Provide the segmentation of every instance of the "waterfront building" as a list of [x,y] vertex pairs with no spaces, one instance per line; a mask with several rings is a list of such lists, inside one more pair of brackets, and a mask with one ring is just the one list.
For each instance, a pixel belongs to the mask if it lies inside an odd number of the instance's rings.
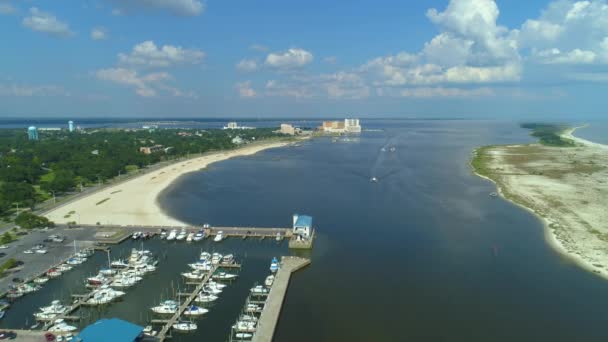
[[159,152],[164,151],[163,145],[152,145],[154,146],[150,146],[140,147],[139,150],[140,152],[146,154],[150,154]]
[[117,342],[130,342],[139,341],[143,336],[143,332],[144,328],[130,322],[115,318],[109,319],[101,319],[83,329],[77,336],[72,339],[73,342],[104,342],[108,341]]
[[359,119],[350,119],[348,118],[343,121],[324,121],[320,128],[323,132],[330,133],[361,133],[361,128]]
[[280,128],[279,133],[289,135],[295,135],[296,133],[296,129],[293,125],[289,124],[284,124],[284,123],[280,125]]
[[237,122],[228,122],[226,126],[223,127],[224,130],[229,130],[227,129],[234,130],[252,129],[255,127],[239,126]]
[[28,129],[28,139],[31,140],[35,141],[39,140],[37,128],[34,126],[30,126]]
[[68,128],[69,132],[73,132],[74,130],[74,123],[71,119],[69,122],[68,120]]
[[311,237],[312,229],[312,216],[295,214],[293,216],[293,234],[299,237],[298,238],[307,240]]

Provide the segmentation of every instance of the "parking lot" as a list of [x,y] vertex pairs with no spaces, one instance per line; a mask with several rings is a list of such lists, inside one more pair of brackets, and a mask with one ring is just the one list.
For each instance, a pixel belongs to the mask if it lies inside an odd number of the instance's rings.
[[[54,228],[52,229],[31,231],[28,235],[20,236],[19,240],[8,244],[6,249],[0,249],[0,253],[5,253],[6,255],[0,258],[0,262],[4,262],[11,258],[25,262],[22,266],[18,267],[16,271],[7,271],[5,276],[0,281],[0,293],[6,292],[11,284],[14,284],[13,278],[20,278],[26,280],[43,272],[60,262],[66,259],[74,253],[74,240],[78,249],[90,246],[94,243],[96,230],[89,228]],[[36,253],[28,254],[22,252],[29,249],[39,244],[44,244],[44,249],[48,251],[45,255]],[[60,243],[56,242],[45,242],[43,240],[54,234],[65,237],[64,241]]]

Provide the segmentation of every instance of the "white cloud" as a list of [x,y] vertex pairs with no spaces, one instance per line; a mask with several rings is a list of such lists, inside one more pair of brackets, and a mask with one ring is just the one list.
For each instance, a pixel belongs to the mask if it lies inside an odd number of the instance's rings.
[[110,0],[117,6],[113,11],[113,15],[120,15],[138,10],[154,10],[167,11],[175,15],[186,16],[196,16],[201,14],[205,9],[205,5],[203,1],[195,0]]
[[286,69],[302,67],[312,62],[313,61],[313,57],[312,53],[302,49],[296,48],[292,48],[284,52],[274,53],[270,53],[266,58],[265,64],[271,67],[282,69]]
[[352,100],[365,98],[370,95],[370,89],[358,73],[340,72],[330,74],[323,74],[311,76],[293,75],[284,80],[271,80],[266,83],[265,90],[265,94],[269,96],[276,96],[300,98],[319,98],[342,99],[350,99]]
[[382,88],[378,89],[378,95],[383,96],[392,96],[414,98],[434,98],[438,97],[449,98],[470,98],[494,96],[495,92],[489,88],[481,88],[471,89],[436,87],[417,87],[415,88],[396,89],[392,88]]
[[8,14],[12,14],[17,12],[17,9],[11,4],[7,2],[0,2],[0,14],[4,15]]
[[538,18],[527,20],[522,27],[519,36],[519,43],[522,47],[531,49],[532,60],[545,64],[567,64],[574,65],[597,64],[608,64],[608,2],[604,0],[576,1],[563,0],[557,0],[550,3]]
[[251,72],[257,70],[259,66],[258,65],[257,61],[252,59],[243,59],[236,64],[236,68],[240,71],[247,72]]
[[130,54],[119,53],[118,58],[120,64],[136,67],[168,67],[180,65],[199,64],[205,56],[205,52],[195,49],[185,49],[178,46],[166,45],[159,47],[152,41],[146,41],[134,46]]
[[183,92],[176,88],[167,85],[166,82],[172,79],[171,75],[166,72],[155,72],[141,75],[136,71],[123,68],[109,68],[99,70],[94,74],[98,79],[115,83],[132,87],[137,95],[144,97],[153,97],[158,95],[159,90],[165,91],[173,96],[196,97],[192,92]]
[[103,27],[97,27],[93,29],[92,28],[90,36],[92,40],[104,40],[108,38],[108,36],[107,29]]
[[8,84],[0,84],[0,96],[9,97],[24,97],[47,96],[71,96],[70,92],[69,92],[60,86],[52,85],[40,85],[34,86],[30,85]]
[[59,20],[52,14],[42,11],[35,7],[31,7],[30,10],[30,16],[23,18],[22,24],[26,27],[34,31],[41,32],[58,37],[67,37],[73,35],[73,33],[70,29],[68,24]]
[[238,92],[240,97],[245,98],[252,98],[257,96],[257,95],[256,91],[252,88],[251,83],[251,81],[243,81],[245,82],[240,82],[235,85],[235,88]]

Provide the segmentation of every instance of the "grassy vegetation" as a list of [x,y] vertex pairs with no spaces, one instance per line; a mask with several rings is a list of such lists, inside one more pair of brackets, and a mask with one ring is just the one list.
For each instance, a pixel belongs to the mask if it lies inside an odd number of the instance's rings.
[[15,266],[17,262],[14,258],[10,258],[12,259],[9,259],[1,265],[0,266],[0,276],[4,276],[5,271]]
[[560,135],[569,127],[562,125],[556,124],[534,123],[524,123],[520,125],[523,128],[532,130],[531,136],[538,138],[540,143],[547,146],[562,147],[575,147],[576,145],[572,140],[564,138]]
[[479,148],[474,151],[474,155],[471,161],[471,166],[476,173],[482,176],[490,177],[490,171],[487,167],[490,157],[487,152],[494,146],[485,146]]

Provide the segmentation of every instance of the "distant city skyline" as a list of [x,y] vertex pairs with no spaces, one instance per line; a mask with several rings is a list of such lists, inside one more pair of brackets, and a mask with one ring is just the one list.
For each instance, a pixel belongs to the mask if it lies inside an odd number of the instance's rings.
[[0,31],[5,32],[3,62],[0,66],[0,118],[172,118],[295,118],[384,117],[590,120],[606,118],[608,75],[608,0],[575,1],[571,0],[513,1],[475,0],[384,1],[295,1],[139,0],[88,0],[75,5],[67,0],[45,1],[0,0]]

